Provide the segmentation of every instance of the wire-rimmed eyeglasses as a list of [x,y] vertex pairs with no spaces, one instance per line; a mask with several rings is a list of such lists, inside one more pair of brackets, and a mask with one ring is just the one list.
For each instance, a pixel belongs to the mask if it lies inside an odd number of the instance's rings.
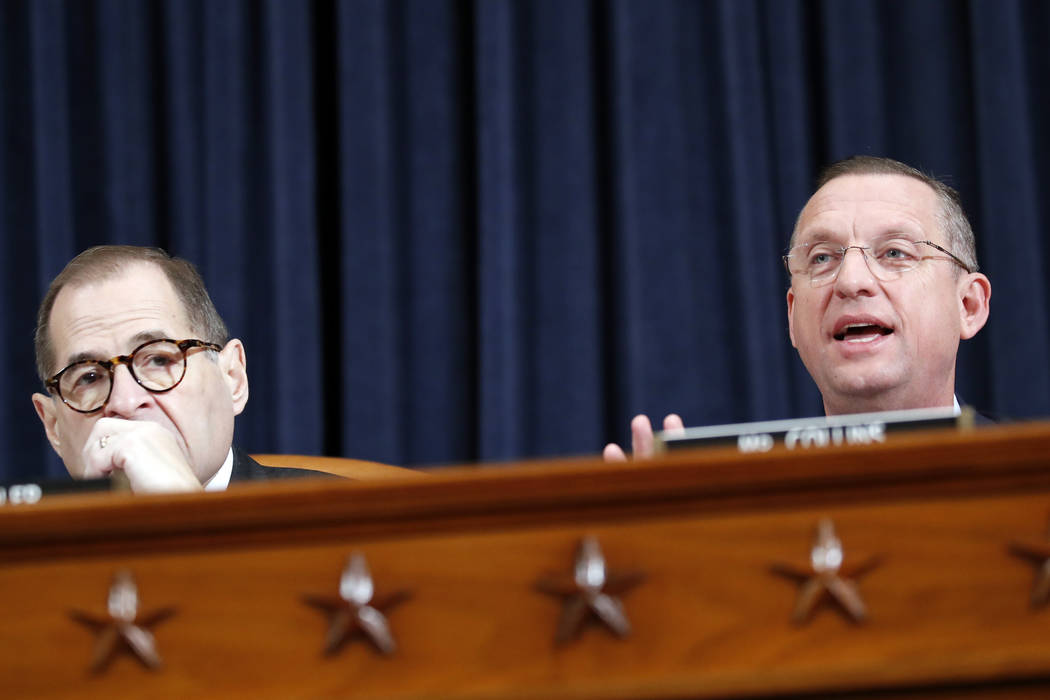
[[121,364],[127,366],[131,375],[139,385],[153,393],[164,393],[174,388],[184,379],[187,363],[187,351],[196,347],[217,351],[223,349],[220,345],[196,339],[176,340],[163,338],[145,342],[126,355],[119,355],[107,360],[83,360],[72,363],[45,381],[47,389],[55,393],[69,408],[82,413],[91,413],[101,409],[109,399],[112,390],[114,370]]
[[[952,261],[968,272],[976,272],[976,266],[972,267],[944,247],[927,240],[914,241],[904,237],[888,237],[874,242],[867,246],[854,245],[843,247],[832,241],[818,241],[795,246],[782,258],[789,274],[807,276],[813,287],[826,285],[835,280],[845,256],[850,249],[859,250],[872,274],[881,281],[889,281],[899,278],[903,273],[913,270],[925,259]],[[922,246],[929,246],[949,257],[922,255],[926,249]]]

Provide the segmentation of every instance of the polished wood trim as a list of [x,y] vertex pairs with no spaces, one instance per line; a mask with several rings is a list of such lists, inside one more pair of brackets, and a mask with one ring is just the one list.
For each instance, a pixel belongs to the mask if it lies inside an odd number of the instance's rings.
[[264,466],[305,469],[328,473],[358,481],[420,477],[424,472],[379,462],[337,457],[316,456],[289,454],[273,454],[262,453],[250,455],[255,461]]
[[[85,495],[50,497],[37,505],[0,507],[0,598],[8,602],[0,632],[0,674],[11,697],[202,697],[589,698],[1029,698],[1050,696],[1049,611],[1031,609],[1027,603],[1037,567],[1011,553],[1011,541],[1045,541],[1050,504],[1050,424],[895,436],[885,445],[746,455],[727,449],[674,454],[646,463],[605,464],[593,458],[432,470],[427,478],[353,482],[322,478],[253,483],[222,493],[179,496]],[[586,534],[598,538],[611,570],[641,571],[646,581],[621,596],[634,631],[623,641],[590,624],[572,645],[554,646],[560,603],[535,590],[538,579],[569,572],[576,544]],[[68,617],[68,610],[104,611],[106,588],[116,568],[133,570],[145,610],[174,605],[179,612],[155,631],[165,669],[151,674],[127,656],[118,657],[100,678],[85,675],[94,640]],[[389,614],[399,653],[383,658],[359,639],[331,658],[321,656],[327,620],[302,602],[304,595],[334,595],[349,553],[365,554],[379,594],[410,589],[413,598]],[[848,621],[833,605],[819,605],[804,626],[790,623],[797,585],[771,572],[778,563],[805,565],[815,525],[824,516],[833,520],[848,564],[877,555],[882,563],[857,584],[871,614],[863,626]]]
[[0,508],[0,562],[50,556],[73,546],[82,557],[137,545],[146,534],[170,544],[204,538],[216,545],[253,541],[296,541],[302,537],[340,538],[377,532],[400,533],[451,531],[464,527],[576,523],[595,518],[641,517],[651,513],[728,512],[941,495],[976,496],[1050,488],[1050,426],[1041,423],[993,427],[962,433],[935,431],[899,436],[885,445],[841,447],[803,451],[778,448],[763,454],[742,454],[731,448],[674,453],[653,461],[605,464],[598,457],[432,470],[429,478],[359,482],[305,479],[244,484],[222,493],[165,495],[73,494],[52,497],[27,509]]

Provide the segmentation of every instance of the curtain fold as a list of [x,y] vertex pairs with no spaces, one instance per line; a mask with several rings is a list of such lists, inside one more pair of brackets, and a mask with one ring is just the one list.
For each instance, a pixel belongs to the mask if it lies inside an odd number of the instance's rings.
[[0,440],[2,481],[62,475],[28,399],[38,387],[31,347],[36,309],[48,282],[77,251],[102,242],[158,245],[197,264],[233,334],[245,341],[252,394],[235,439],[249,451],[335,454],[414,465],[594,453],[608,440],[626,441],[632,414],[679,412],[690,425],[820,414],[821,400],[788,340],[784,297],[788,282],[779,259],[820,166],[853,153],[886,154],[926,170],[959,188],[977,234],[980,262],[993,282],[992,317],[984,332],[961,348],[957,386],[961,397],[988,411],[1022,418],[1050,414],[1050,251],[1047,246],[1050,100],[1050,5],[1022,0],[902,3],[871,0],[556,0],[476,2],[468,0],[166,0],[14,0],[0,3],[0,284],[4,291]]
[[1019,5],[998,6],[980,1],[971,8],[976,49],[973,55],[977,133],[976,161],[984,225],[978,232],[984,234],[983,263],[993,282],[993,310],[999,312],[1014,299],[1019,305],[995,316],[990,337],[990,357],[1011,356],[1011,363],[991,363],[990,387],[994,400],[1024,405],[1046,401],[1050,393],[1050,372],[1046,294],[1029,292],[1046,286],[1046,221],[1039,209],[1047,194],[1045,167],[1040,173],[1035,160],[1044,160],[1034,150],[1036,132],[1044,128],[1046,113],[1032,120],[1033,92],[1040,89],[1037,77],[1030,75],[1025,39],[1035,39]]

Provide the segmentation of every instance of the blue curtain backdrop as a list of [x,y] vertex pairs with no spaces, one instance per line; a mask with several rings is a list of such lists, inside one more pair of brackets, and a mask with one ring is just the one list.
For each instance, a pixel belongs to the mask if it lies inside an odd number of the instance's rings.
[[961,191],[977,232],[981,262],[994,284],[991,323],[961,352],[959,394],[986,410],[1021,417],[1050,414],[1048,196],[1050,149],[1050,3],[1002,0],[886,2],[501,0],[453,1],[24,0],[0,2],[0,282],[3,286],[0,452],[4,480],[65,473],[51,454],[28,397],[37,388],[32,349],[35,310],[48,282],[76,252],[100,242],[158,245],[197,263],[233,333],[247,345],[252,398],[238,425],[237,442],[250,450],[347,455],[413,465],[596,452],[609,439],[624,440],[632,414],[680,411],[690,425],[820,414],[822,404],[787,338],[781,252],[819,166],[855,152],[892,156],[942,176]]

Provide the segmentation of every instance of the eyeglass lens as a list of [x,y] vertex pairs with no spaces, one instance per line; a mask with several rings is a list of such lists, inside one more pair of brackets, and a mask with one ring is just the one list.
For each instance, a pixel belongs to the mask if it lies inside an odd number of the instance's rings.
[[[127,364],[135,380],[146,389],[153,391],[164,391],[172,388],[180,382],[185,372],[185,355],[178,345],[169,341],[157,341],[140,347],[133,354]],[[108,398],[112,382],[112,375],[115,370],[102,363],[88,361],[73,365],[61,375],[58,389],[63,399],[74,408],[83,411],[93,410],[102,406]]]
[[921,243],[902,238],[889,238],[876,241],[869,246],[841,246],[833,242],[820,242],[798,246],[792,251],[790,268],[793,274],[803,274],[808,276],[813,285],[826,284],[836,277],[846,254],[852,249],[856,249],[863,257],[871,272],[880,279],[886,281],[898,278],[901,274],[915,268],[922,258]]

